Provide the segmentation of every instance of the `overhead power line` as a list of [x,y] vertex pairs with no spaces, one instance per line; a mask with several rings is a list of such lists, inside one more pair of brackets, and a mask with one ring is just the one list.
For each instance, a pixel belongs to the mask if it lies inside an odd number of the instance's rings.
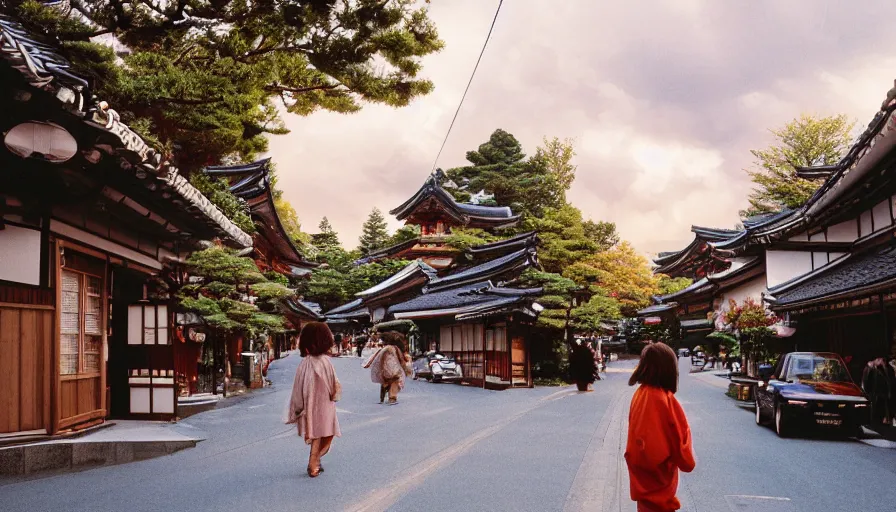
[[450,124],[447,132],[435,159],[431,172],[435,171],[439,157],[443,151],[462,106],[479,66],[489,41],[504,0],[500,0],[493,19],[479,55],[467,85]]

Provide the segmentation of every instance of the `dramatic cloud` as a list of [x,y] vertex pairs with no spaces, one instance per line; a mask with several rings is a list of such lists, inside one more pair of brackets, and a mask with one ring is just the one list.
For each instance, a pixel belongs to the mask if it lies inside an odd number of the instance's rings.
[[[517,0],[505,3],[475,80],[438,165],[447,168],[465,163],[464,154],[484,141],[498,127],[515,134],[530,155],[544,135],[576,138],[578,173],[570,198],[591,218],[615,221],[623,237],[645,252],[679,249],[690,240],[690,224],[731,228],[737,221],[750,187],[743,170],[753,164],[749,149],[764,147],[772,140],[768,132],[804,112],[823,115],[845,113],[858,121],[857,132],[870,120],[896,76],[896,55],[890,54],[888,22],[896,16],[896,4],[887,1],[853,2],[848,0],[723,2],[708,0],[627,1],[606,2]],[[281,186],[310,232],[327,215],[348,247],[356,245],[362,221],[374,205],[385,211],[409,198],[429,172],[481,46],[498,2],[479,0],[433,2],[432,15],[448,47],[425,61],[425,75],[436,83],[436,92],[401,110],[372,105],[355,115],[317,114],[307,118],[286,117],[291,134],[271,139],[271,153],[278,165]]]

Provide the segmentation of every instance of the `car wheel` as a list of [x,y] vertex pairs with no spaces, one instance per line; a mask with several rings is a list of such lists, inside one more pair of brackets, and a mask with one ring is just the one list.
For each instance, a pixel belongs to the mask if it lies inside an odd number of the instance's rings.
[[755,402],[755,421],[757,425],[762,426],[763,424],[762,412],[760,403],[758,397]]
[[435,376],[435,374],[432,378],[432,381],[435,383],[441,382],[441,376]]
[[786,422],[781,404],[777,404],[775,410],[775,428],[776,432],[779,437],[784,438],[788,437],[789,433],[788,427]]

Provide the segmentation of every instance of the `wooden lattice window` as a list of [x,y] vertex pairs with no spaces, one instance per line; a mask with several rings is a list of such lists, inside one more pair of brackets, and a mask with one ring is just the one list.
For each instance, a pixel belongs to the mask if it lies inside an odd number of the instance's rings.
[[60,320],[60,375],[93,374],[100,373],[102,361],[102,353],[104,326],[103,307],[103,283],[100,277],[64,268],[61,273],[60,289],[61,297]]

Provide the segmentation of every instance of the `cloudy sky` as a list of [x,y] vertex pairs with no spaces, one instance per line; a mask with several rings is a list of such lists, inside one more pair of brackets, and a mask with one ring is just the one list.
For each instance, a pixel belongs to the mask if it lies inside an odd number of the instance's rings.
[[[531,155],[544,135],[576,139],[578,173],[569,198],[590,218],[615,222],[621,235],[645,253],[677,249],[689,242],[691,224],[728,228],[738,222],[737,211],[745,207],[749,184],[743,171],[753,163],[748,149],[765,147],[772,140],[768,132],[804,112],[822,115],[844,113],[858,121],[857,131],[868,123],[896,77],[896,53],[891,50],[890,20],[896,19],[896,3],[889,1],[828,0],[727,2],[710,0],[561,0],[508,0],[504,4],[485,55],[438,165],[444,169],[465,164],[464,153],[479,146],[498,127],[513,133]],[[367,214],[374,205],[386,212],[412,195],[426,178],[461,96],[497,6],[497,0],[433,0],[430,12],[447,47],[424,61],[424,74],[435,82],[435,92],[400,110],[370,104],[354,115],[320,113],[304,118],[289,115],[285,120],[292,133],[270,140],[284,194],[294,204],[306,231],[314,232],[321,217],[327,216],[347,246],[354,247]]]

